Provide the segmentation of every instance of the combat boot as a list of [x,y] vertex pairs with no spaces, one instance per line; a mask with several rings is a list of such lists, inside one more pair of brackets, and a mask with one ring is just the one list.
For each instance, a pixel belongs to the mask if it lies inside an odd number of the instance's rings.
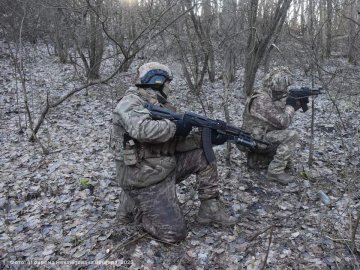
[[237,220],[233,217],[232,217],[225,212],[225,210],[221,204],[217,199],[207,199],[209,200],[205,200],[201,201],[201,204],[198,213],[197,221],[202,224],[217,224],[226,226],[235,224]]
[[118,225],[125,225],[129,224],[133,222],[136,214],[136,209],[134,200],[126,193],[122,190],[119,197],[119,205],[116,214],[116,221]]
[[294,181],[294,177],[284,172],[279,174],[275,174],[268,172],[267,175],[267,179],[271,181],[274,181],[280,184],[285,186]]

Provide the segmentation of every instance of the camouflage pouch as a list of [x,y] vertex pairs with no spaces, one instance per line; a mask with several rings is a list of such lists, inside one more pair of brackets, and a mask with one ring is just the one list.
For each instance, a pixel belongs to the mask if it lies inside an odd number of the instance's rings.
[[137,147],[135,142],[132,139],[127,141],[124,148],[124,152],[123,156],[125,165],[134,165],[138,163],[139,159],[137,151]]

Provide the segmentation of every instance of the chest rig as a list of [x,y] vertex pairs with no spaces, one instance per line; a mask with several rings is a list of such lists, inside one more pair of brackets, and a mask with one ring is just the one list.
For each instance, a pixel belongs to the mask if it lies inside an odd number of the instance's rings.
[[[135,165],[142,160],[149,158],[159,158],[162,156],[170,156],[174,155],[176,147],[176,140],[172,139],[166,142],[162,143],[157,143],[141,142],[131,137],[123,128],[122,140],[122,144],[123,152],[122,159],[127,166]],[[154,91],[148,90],[141,88],[137,88],[136,95],[140,96],[144,101],[176,111],[175,107],[164,98],[158,94]]]

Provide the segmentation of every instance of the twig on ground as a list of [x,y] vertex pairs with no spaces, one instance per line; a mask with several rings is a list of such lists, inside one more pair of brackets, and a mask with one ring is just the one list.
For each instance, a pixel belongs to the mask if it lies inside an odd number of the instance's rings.
[[[124,242],[120,244],[111,251],[108,254],[104,259],[105,259],[105,260],[109,258],[112,253],[117,251],[143,238],[148,235],[147,231],[146,233],[144,233],[140,235],[138,235],[138,236],[131,240],[127,239],[129,240],[126,242]],[[132,236],[131,235],[130,239],[135,236],[136,235]]]
[[273,228],[275,226],[273,225],[270,226],[259,232],[258,232],[250,238],[249,239],[248,241],[252,242],[250,241],[252,241],[260,235],[268,231],[268,230]]
[[272,242],[273,230],[273,226],[271,226],[270,229],[269,241],[266,255],[264,259],[263,265],[262,265],[261,269],[265,269],[266,266],[269,253],[271,244]]

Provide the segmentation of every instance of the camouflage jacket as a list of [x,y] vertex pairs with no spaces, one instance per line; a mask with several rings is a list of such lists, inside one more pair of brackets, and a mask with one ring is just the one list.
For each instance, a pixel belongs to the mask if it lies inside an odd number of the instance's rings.
[[[164,179],[176,168],[175,151],[183,152],[192,150],[200,147],[200,136],[196,134],[191,134],[187,138],[175,137],[176,125],[169,120],[153,120],[150,116],[149,111],[143,106],[147,102],[163,106],[157,99],[157,93],[150,89],[145,90],[140,88],[132,87],[126,91],[125,95],[119,102],[113,112],[113,127],[111,135],[110,144],[114,157],[117,162],[117,166],[121,166],[120,175],[116,175],[121,186],[125,188],[134,187],[144,187],[159,182]],[[168,102],[166,105],[172,106]]]
[[285,106],[284,101],[280,102],[274,102],[271,95],[267,92],[263,91],[258,91],[253,94],[246,102],[244,111],[243,116],[243,128],[248,132],[253,134],[255,138],[262,139],[265,134],[270,131],[277,130],[282,130],[288,128],[291,123],[295,110],[290,106]]

